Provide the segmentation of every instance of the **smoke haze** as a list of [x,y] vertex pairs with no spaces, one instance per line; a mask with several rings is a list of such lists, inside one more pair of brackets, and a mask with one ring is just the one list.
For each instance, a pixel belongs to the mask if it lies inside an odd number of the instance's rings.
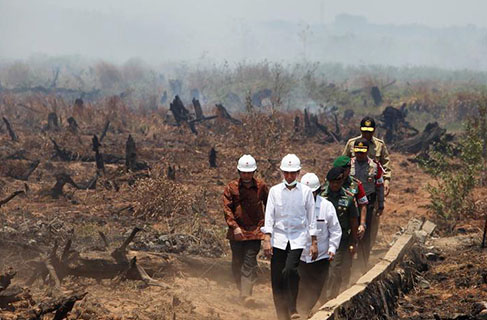
[[144,1],[64,1],[60,0],[36,1],[12,1],[0,0],[0,58],[10,60],[25,59],[37,54],[52,56],[78,56],[121,63],[136,56],[151,64],[159,64],[175,61],[199,62],[248,61],[270,60],[291,62],[304,61],[335,62],[352,65],[378,64],[396,66],[430,66],[451,69],[487,70],[487,22],[484,14],[487,8],[486,1],[437,1],[407,1],[402,2],[381,0],[369,1],[337,1],[323,0],[297,1],[285,0],[259,1],[255,0],[167,1],[148,0]]

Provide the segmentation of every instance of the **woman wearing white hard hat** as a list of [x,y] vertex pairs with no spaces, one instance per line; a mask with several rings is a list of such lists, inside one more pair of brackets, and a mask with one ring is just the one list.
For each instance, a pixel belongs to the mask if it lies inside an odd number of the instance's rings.
[[252,305],[253,303],[251,296],[254,283],[256,279],[257,259],[257,255],[260,250],[261,242],[265,235],[259,230],[264,224],[264,207],[266,203],[269,189],[266,184],[261,180],[254,177],[254,174],[257,169],[256,160],[250,155],[244,155],[238,160],[237,169],[239,174],[239,178],[232,181],[225,187],[223,198],[223,203],[225,218],[228,226],[227,239],[229,239],[232,253],[232,270],[242,301],[246,305]]
[[299,158],[293,154],[288,154],[282,159],[280,168],[284,177],[283,181],[270,189],[265,214],[265,224],[261,231],[265,233],[264,244],[264,252],[267,257],[271,257],[271,278],[274,302],[278,319],[300,319],[296,306],[299,284],[298,266],[302,252],[309,239],[311,243],[309,251],[313,261],[317,258],[318,252],[316,236],[316,217],[314,208],[315,204],[311,189],[297,181],[301,166]]
[[308,316],[314,306],[320,297],[321,293],[326,281],[330,262],[333,258],[340,243],[342,232],[335,208],[331,202],[324,198],[318,195],[321,186],[318,176],[313,173],[307,173],[301,179],[301,183],[311,188],[315,201],[315,209],[317,225],[317,231],[318,257],[313,261],[310,255],[311,240],[309,241],[301,256],[301,262],[299,268],[299,273],[301,277],[299,295],[299,309],[301,314]]

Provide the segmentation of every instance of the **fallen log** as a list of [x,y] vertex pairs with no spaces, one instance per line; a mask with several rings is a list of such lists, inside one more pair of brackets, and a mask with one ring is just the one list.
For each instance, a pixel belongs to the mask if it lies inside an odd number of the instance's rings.
[[90,162],[95,161],[95,158],[91,156],[82,155],[78,153],[67,150],[59,146],[55,140],[51,138],[49,138],[53,144],[54,149],[55,153],[51,158],[52,160],[56,159],[67,162],[74,161]]
[[[135,280],[139,280],[143,281],[148,285],[160,286],[166,288],[170,287],[163,282],[150,277],[143,267],[137,264],[137,259],[134,257],[130,259],[127,256],[127,247],[141,229],[135,227],[123,243],[109,254],[106,252],[90,252],[81,254],[71,248],[72,243],[69,239],[61,255],[58,255],[57,251],[58,247],[56,242],[48,257],[44,254],[40,254],[40,259],[31,263],[34,268],[32,276],[27,283],[32,284],[39,278],[51,286],[57,287],[61,287],[63,279],[67,276],[85,277],[97,279],[114,279],[118,281]],[[103,234],[104,247],[108,248],[108,242]]]
[[4,205],[10,201],[17,196],[26,192],[22,190],[19,190],[14,192],[6,198],[2,200],[0,200],[0,207]]

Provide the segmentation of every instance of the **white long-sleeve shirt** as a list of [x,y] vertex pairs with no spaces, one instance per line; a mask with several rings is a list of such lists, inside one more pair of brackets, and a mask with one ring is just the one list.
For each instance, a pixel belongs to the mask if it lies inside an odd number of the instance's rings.
[[310,253],[311,239],[309,239],[305,248],[301,256],[301,260],[307,263],[311,263],[320,260],[329,258],[328,252],[335,253],[340,243],[342,231],[336,212],[336,210],[331,202],[320,196],[316,196],[315,207],[317,223],[317,235],[318,256],[316,260],[312,260]]
[[308,240],[317,233],[316,224],[315,202],[312,192],[310,188],[298,182],[294,188],[288,189],[284,183],[277,184],[270,189],[266,206],[265,217],[265,223],[261,230],[264,234],[271,234],[271,245],[276,248],[285,250],[289,241],[291,250],[298,249],[304,249]]

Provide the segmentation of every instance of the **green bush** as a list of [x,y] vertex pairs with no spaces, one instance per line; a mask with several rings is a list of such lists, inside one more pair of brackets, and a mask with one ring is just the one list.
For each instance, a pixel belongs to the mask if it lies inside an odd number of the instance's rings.
[[474,188],[480,180],[484,165],[483,152],[483,133],[477,121],[470,120],[465,123],[463,134],[454,145],[441,145],[441,152],[439,146],[429,153],[429,159],[421,161],[422,167],[430,174],[434,177],[436,183],[428,184],[427,189],[430,195],[430,203],[427,208],[438,217],[438,222],[443,229],[448,232],[452,232],[459,220],[473,211],[474,207],[472,192]]

